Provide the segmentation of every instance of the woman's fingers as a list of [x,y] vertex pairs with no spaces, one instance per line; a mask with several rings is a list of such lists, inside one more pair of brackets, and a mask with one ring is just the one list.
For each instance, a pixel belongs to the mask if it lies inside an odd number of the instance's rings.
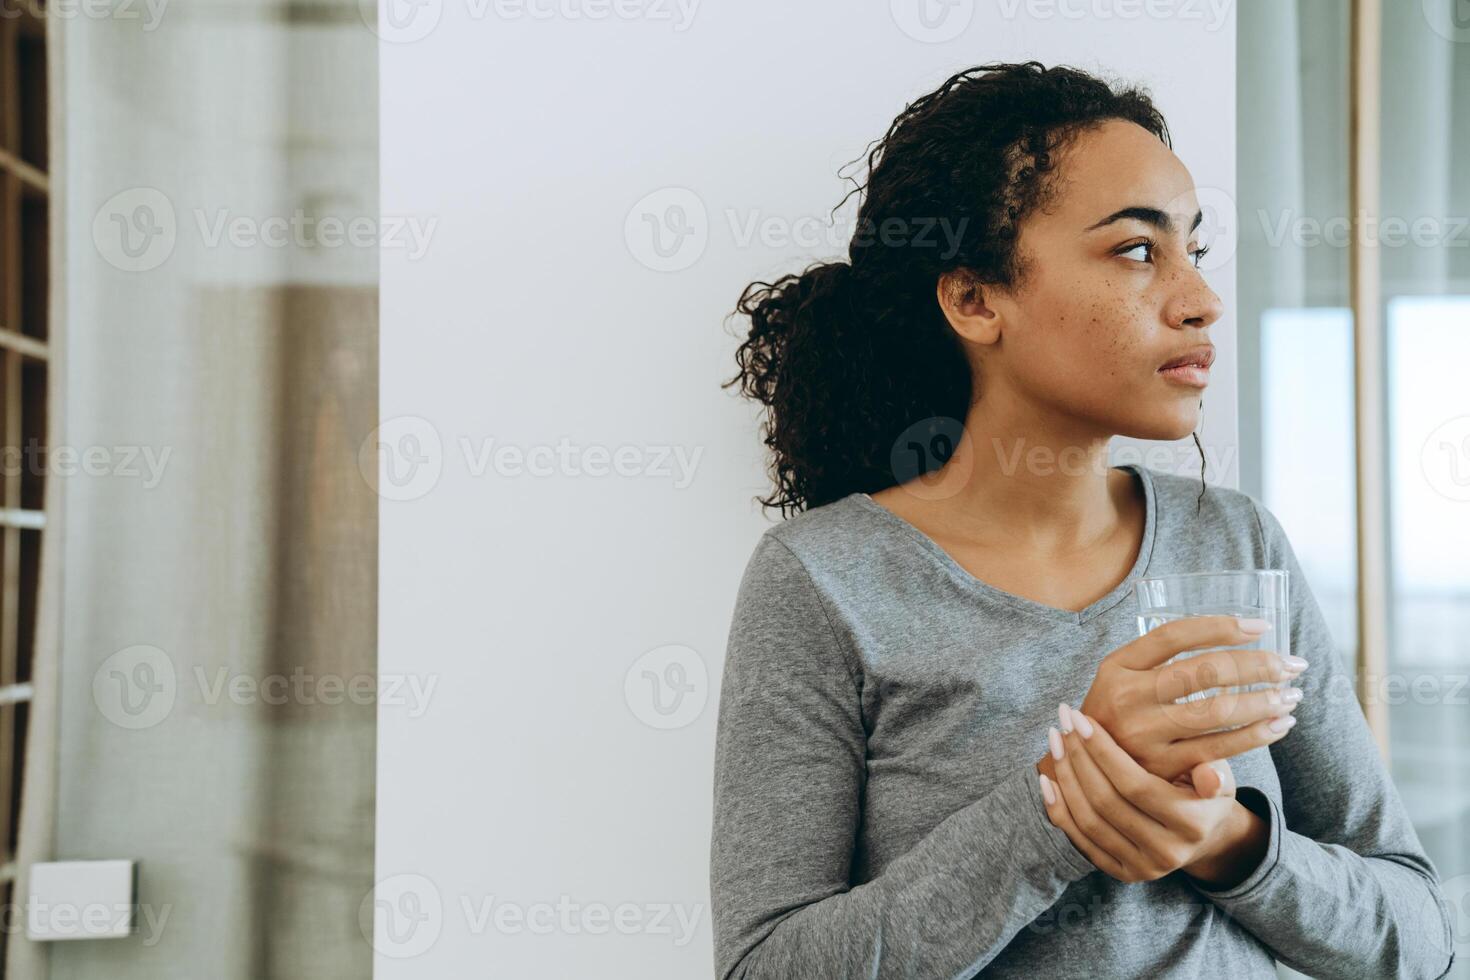
[[1109,655],[1126,668],[1134,670],[1146,670],[1160,666],[1181,653],[1201,647],[1226,646],[1250,642],[1259,638],[1260,632],[1245,632],[1238,617],[1221,615],[1189,616],[1163,623]]
[[1211,769],[1218,773],[1220,777],[1219,786],[1213,797],[1234,797],[1237,787],[1232,768],[1226,760],[1220,759],[1204,764],[1202,768]]
[[1241,727],[1261,720],[1290,715],[1302,698],[1301,688],[1289,687],[1284,689],[1270,688],[1254,691],[1222,692],[1212,696],[1178,703],[1161,704],[1165,724],[1161,731],[1169,739],[1186,739],[1217,731]]
[[1299,677],[1302,669],[1290,667],[1277,652],[1270,650],[1245,650],[1231,649],[1209,652],[1169,663],[1157,669],[1156,693],[1160,702],[1167,703],[1194,693],[1219,687],[1242,686],[1259,683],[1278,683]]
[[1114,742],[1101,724],[1070,708],[1074,730],[1066,739],[1072,766],[1094,810],[1142,851],[1165,830],[1163,823],[1147,812],[1147,798],[1165,783],[1145,771]]
[[[1174,743],[1170,750],[1171,758],[1177,758],[1180,770],[1187,770],[1204,761],[1227,760],[1243,753],[1278,741],[1286,736],[1296,722],[1294,714],[1266,720],[1229,731],[1197,736]],[[1271,725],[1279,721],[1283,726],[1280,731],[1272,730]]]
[[1223,773],[1210,763],[1200,763],[1190,772],[1190,780],[1197,795],[1202,799],[1214,798],[1222,794],[1224,780]]
[[1074,821],[1084,834],[1101,848],[1130,864],[1142,864],[1142,856],[1136,845],[1101,812],[1102,807],[1115,808],[1116,791],[1103,779],[1104,788],[1099,786],[1091,793],[1084,787],[1074,767],[1073,756],[1086,755],[1079,745],[1068,745],[1076,736],[1075,732],[1063,738],[1054,727],[1049,732],[1056,776]]
[[1145,769],[1115,741],[1105,727],[1090,717],[1071,709],[1075,718],[1074,725],[1083,737],[1089,758],[1095,762],[1121,796],[1160,825],[1168,823],[1166,817],[1181,797],[1195,794],[1181,794],[1178,788]]
[[1181,781],[1186,781],[1193,788],[1200,799],[1214,799],[1234,796],[1237,788],[1233,770],[1226,760],[1215,760],[1196,765],[1186,777],[1181,777]]
[[1118,859],[1104,851],[1078,827],[1067,805],[1065,796],[1057,785],[1049,780],[1045,774],[1039,774],[1048,817],[1054,825],[1065,832],[1076,847],[1096,868],[1113,877],[1123,881],[1127,870]]

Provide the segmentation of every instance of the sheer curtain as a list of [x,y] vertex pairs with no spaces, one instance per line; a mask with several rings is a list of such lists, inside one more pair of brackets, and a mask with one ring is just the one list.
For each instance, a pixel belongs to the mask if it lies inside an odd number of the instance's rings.
[[358,919],[373,877],[377,499],[358,468],[358,452],[377,419],[377,41],[352,0],[305,4],[267,0],[180,0],[51,19],[57,212],[53,222],[55,356],[51,444],[93,458],[94,466],[51,471],[35,716],[22,824],[22,867],[41,859],[134,858],[141,860],[139,932],[129,939],[39,945],[11,935],[9,976],[127,980],[371,976],[371,948]]
[[[1412,4],[1384,3],[1382,201],[1385,218],[1382,253],[1391,507],[1390,678],[1402,682],[1383,691],[1389,704],[1394,773],[1458,914],[1455,977],[1470,977],[1470,672],[1470,392],[1465,365],[1470,362],[1470,23],[1463,0],[1427,0]],[[1387,226],[1394,217],[1409,231]]]
[[[1382,79],[1381,214],[1373,228],[1382,262],[1386,367],[1390,552],[1390,657],[1387,677],[1369,679],[1369,691],[1389,704],[1391,771],[1460,916],[1455,977],[1470,977],[1470,853],[1470,568],[1470,395],[1463,367],[1470,357],[1470,30],[1454,0],[1382,4]],[[1239,182],[1243,488],[1258,495],[1282,518],[1332,627],[1340,656],[1352,664],[1356,645],[1352,318],[1348,294],[1349,4],[1331,0],[1254,0],[1239,8]]]
[[1348,251],[1345,244],[1324,244],[1348,213],[1347,5],[1336,0],[1285,0],[1243,4],[1238,21],[1238,187],[1241,383],[1242,487],[1272,507],[1288,530],[1346,661],[1356,644],[1352,413],[1351,322],[1348,293]]

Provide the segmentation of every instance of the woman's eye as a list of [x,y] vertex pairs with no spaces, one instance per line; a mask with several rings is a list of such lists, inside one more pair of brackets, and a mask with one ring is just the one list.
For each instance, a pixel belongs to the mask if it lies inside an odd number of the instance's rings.
[[1201,246],[1191,254],[1194,261],[1195,268],[1199,268],[1200,262],[1209,251],[1209,246]]
[[1142,251],[1151,255],[1153,243],[1145,240],[1118,252],[1117,254],[1124,257],[1130,257],[1137,261],[1147,261],[1146,257],[1133,254]]

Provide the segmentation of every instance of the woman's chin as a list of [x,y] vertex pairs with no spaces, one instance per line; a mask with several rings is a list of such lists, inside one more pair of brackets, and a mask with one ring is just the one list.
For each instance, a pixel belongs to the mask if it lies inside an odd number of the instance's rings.
[[1147,418],[1133,420],[1134,424],[1120,430],[1119,434],[1131,438],[1154,441],[1175,441],[1189,437],[1196,429],[1200,420],[1200,413],[1197,408],[1185,413],[1171,412],[1164,410]]

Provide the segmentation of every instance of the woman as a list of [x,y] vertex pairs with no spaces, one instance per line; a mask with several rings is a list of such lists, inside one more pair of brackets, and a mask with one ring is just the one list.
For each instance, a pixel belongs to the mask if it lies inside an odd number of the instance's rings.
[[[724,673],[718,723],[711,870],[717,976],[731,978],[1182,977],[1274,977],[1273,958],[1317,977],[1437,977],[1451,960],[1448,904],[1379,755],[1292,548],[1275,517],[1251,497],[1139,465],[1107,466],[1112,435],[1176,441],[1196,428],[1221,303],[1198,274],[1200,217],[1192,183],[1150,98],[1072,69],[1029,64],[972,68],[906,108],[873,151],[849,259],[748,288],[737,307],[751,322],[732,384],[765,405],[775,491],[763,504],[799,514],[766,531],[740,583]],[[1139,575],[1268,566],[1292,572],[1292,646],[1314,665],[1266,651],[1220,650],[1162,669],[1180,651],[1246,643],[1251,623],[1223,616],[1179,621],[1138,637],[1131,587]],[[1295,703],[1275,689],[1211,698],[1204,712],[1180,713],[1175,699],[1221,684],[1288,681],[1305,697]]]

